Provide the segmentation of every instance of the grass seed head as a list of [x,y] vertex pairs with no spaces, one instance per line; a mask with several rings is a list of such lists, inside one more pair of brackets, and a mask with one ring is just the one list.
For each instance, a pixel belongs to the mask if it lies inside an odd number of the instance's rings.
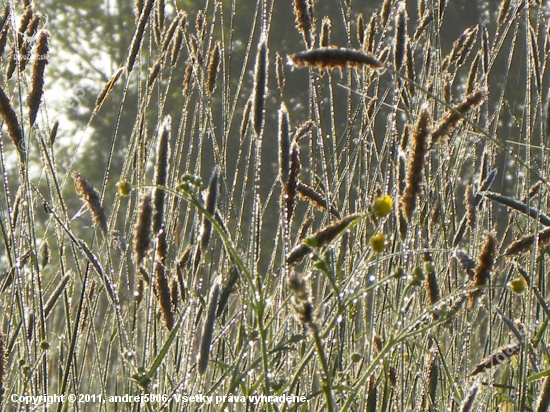
[[220,290],[219,278],[216,278],[212,286],[207,309],[207,316],[204,323],[199,352],[200,352],[198,364],[198,371],[202,376],[206,371],[210,356],[212,339],[215,326],[216,314],[216,310],[218,305]]
[[470,306],[473,307],[479,297],[483,295],[483,289],[480,289],[487,285],[492,271],[497,247],[497,240],[493,234],[488,234],[484,245],[478,257],[478,261],[474,273],[474,277],[473,281],[474,285],[477,289],[469,293]]
[[320,37],[319,43],[321,47],[328,47],[330,43],[331,31],[331,21],[329,17],[325,16],[322,21],[322,23]]
[[108,236],[108,227],[107,220],[104,209],[101,203],[101,196],[94,187],[85,180],[79,172],[73,171],[71,175],[74,181],[76,192],[84,201],[92,214],[94,224],[97,224],[101,230],[106,239]]
[[207,75],[207,86],[209,94],[212,94],[215,88],[216,84],[216,80],[220,65],[220,43],[216,42],[210,54]]
[[134,231],[134,259],[136,266],[140,266],[151,247],[152,241],[152,227],[153,207],[152,196],[150,192],[146,192],[142,199],[138,219]]
[[394,41],[394,65],[396,70],[399,70],[401,67],[405,58],[406,49],[407,45],[407,22],[408,18],[406,10],[404,3],[400,2],[399,5],[399,10],[396,17],[396,31]]
[[303,38],[307,48],[311,48],[312,44],[311,35],[312,23],[311,8],[308,0],[293,0],[293,6],[296,22],[296,26],[301,34]]
[[290,170],[290,153],[291,141],[290,134],[289,115],[286,106],[283,101],[279,110],[278,129],[279,153],[279,179],[281,184],[285,185],[289,178]]
[[410,143],[410,147],[408,151],[408,159],[406,177],[406,185],[401,200],[401,207],[405,218],[409,224],[417,204],[417,198],[420,194],[423,177],[423,171],[428,148],[429,124],[429,115],[427,110],[422,110],[412,132]]

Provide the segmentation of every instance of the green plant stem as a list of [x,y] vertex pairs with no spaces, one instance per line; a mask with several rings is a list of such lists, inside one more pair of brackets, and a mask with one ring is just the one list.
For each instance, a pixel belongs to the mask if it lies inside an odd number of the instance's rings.
[[332,412],[334,403],[333,401],[330,376],[330,372],[327,360],[325,355],[323,349],[322,341],[319,334],[318,325],[314,324],[309,325],[314,341],[322,373],[322,377],[323,383],[322,388],[326,401],[328,411]]

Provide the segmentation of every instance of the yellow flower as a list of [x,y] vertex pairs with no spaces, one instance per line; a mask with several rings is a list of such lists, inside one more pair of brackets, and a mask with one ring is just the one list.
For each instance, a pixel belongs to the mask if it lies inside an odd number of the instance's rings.
[[508,283],[508,287],[516,294],[520,295],[524,293],[527,290],[528,286],[526,281],[523,277],[519,277],[517,278],[512,280]]
[[384,234],[380,233],[377,234],[373,236],[372,236],[370,240],[370,244],[374,252],[378,253],[383,252],[383,251],[385,247],[385,238]]
[[126,180],[122,180],[117,183],[118,189],[120,196],[127,196],[129,195],[132,188],[131,184],[127,181]]
[[375,215],[380,218],[385,216],[392,212],[393,205],[393,201],[390,195],[384,195],[377,198],[374,202],[372,207]]

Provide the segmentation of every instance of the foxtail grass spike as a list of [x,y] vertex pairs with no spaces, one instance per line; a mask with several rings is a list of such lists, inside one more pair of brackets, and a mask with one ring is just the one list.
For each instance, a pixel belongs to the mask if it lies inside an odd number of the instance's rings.
[[281,55],[277,52],[276,55],[275,65],[276,69],[276,78],[279,91],[282,96],[283,92],[283,91],[285,83],[284,62],[284,61]]
[[3,55],[7,41],[8,37],[8,33],[10,25],[10,17],[11,11],[9,3],[5,6],[3,14],[0,21],[0,58]]
[[157,254],[155,264],[155,280],[156,294],[158,298],[165,325],[168,330],[172,330],[175,322],[174,315],[172,308],[172,295],[170,290],[170,286],[165,267],[167,247],[166,234],[165,230],[161,228],[158,233],[157,240]]
[[212,286],[207,311],[207,316],[205,320],[200,345],[200,354],[198,364],[198,368],[199,374],[203,375],[206,371],[210,357],[212,339],[215,326],[216,312],[218,305],[220,290],[220,286],[219,279],[216,278]]
[[[218,167],[216,166],[213,171],[209,184],[206,201],[206,208],[210,215],[215,216],[216,212],[217,199],[218,195]],[[204,216],[202,221],[200,239],[200,248],[201,252],[205,252],[208,246],[211,237],[212,225],[206,216]]]
[[400,4],[398,12],[396,18],[396,31],[394,41],[394,65],[396,70],[400,69],[404,61],[407,44],[407,22],[408,18],[406,10],[404,3],[398,3]]
[[349,215],[338,221],[325,227],[314,234],[310,237],[305,240],[304,243],[311,247],[320,248],[324,247],[331,243],[335,239],[343,233],[354,223],[362,217],[362,215],[357,213]]
[[[324,210],[328,210],[332,215],[339,219],[341,218],[340,214],[338,211],[333,205],[329,205],[327,200],[321,194],[317,192],[310,186],[302,182],[297,182],[296,189],[299,195],[320,209]],[[326,208],[328,204],[328,209]]]
[[228,303],[230,295],[236,290],[236,284],[239,278],[239,271],[237,267],[233,266],[230,270],[229,275],[227,279],[223,285],[221,289],[218,305],[216,313],[216,317],[220,317]]
[[475,409],[473,409],[479,390],[479,382],[475,381],[471,386],[470,389],[464,399],[459,408],[459,412],[471,412]]
[[151,249],[152,241],[152,229],[153,207],[152,196],[150,192],[147,192],[143,197],[140,208],[138,219],[134,231],[134,263],[139,267],[143,261],[147,253]]
[[411,146],[408,155],[408,161],[406,177],[406,186],[401,199],[401,203],[403,214],[409,224],[413,213],[416,208],[417,198],[420,194],[424,167],[428,144],[427,140],[429,135],[428,125],[429,117],[427,110],[423,110],[420,115],[411,136]]
[[492,234],[488,234],[483,247],[478,257],[478,261],[474,273],[473,285],[478,289],[469,292],[469,297],[470,307],[473,307],[476,302],[484,293],[483,289],[488,283],[492,271],[496,253],[497,243],[495,236]]
[[92,214],[94,224],[98,225],[106,239],[108,238],[108,229],[107,220],[103,206],[101,203],[101,196],[94,187],[85,180],[79,172],[73,170],[72,177],[74,181],[76,193],[84,200],[88,208]]
[[312,20],[311,12],[310,7],[308,0],[293,0],[294,11],[296,22],[296,26],[302,35],[307,48],[311,48],[312,44],[311,38]]
[[540,245],[548,243],[550,240],[550,228],[547,228],[537,234],[533,235],[527,235],[515,241],[505,250],[504,254],[508,256],[519,255],[527,252],[531,250],[536,242]]
[[216,84],[217,72],[218,74],[220,63],[220,43],[216,42],[210,54],[207,75],[207,86],[209,94],[212,94],[215,88]]
[[361,46],[363,46],[365,38],[365,25],[363,13],[359,13],[359,14],[356,21],[356,28],[357,32],[356,33],[358,41]]
[[44,75],[45,67],[48,63],[49,41],[50,33],[46,30],[42,30],[38,36],[35,59],[32,70],[31,85],[31,89],[27,99],[27,103],[29,110],[30,126],[34,124],[42,98],[44,91]]
[[18,152],[21,163],[24,163],[26,156],[26,148],[21,127],[11,101],[11,100],[0,86],[0,112],[8,129],[8,133],[12,141]]
[[320,35],[320,39],[319,41],[320,47],[327,47],[330,45],[331,29],[331,21],[329,17],[325,16],[322,21],[321,31]]
[[279,110],[278,129],[279,153],[279,179],[281,184],[285,185],[289,178],[290,172],[290,155],[291,141],[290,134],[289,115],[286,106],[283,101]]
[[537,402],[536,412],[546,412],[550,410],[550,376],[546,376],[544,380]]
[[153,6],[156,0],[145,0],[145,1],[141,10],[139,19],[132,41],[130,48],[129,54],[125,66],[128,73],[132,73],[131,72],[133,68],[139,51],[141,47],[143,36],[145,32],[145,27],[149,20],[150,14]]
[[[153,233],[156,234],[164,222],[165,188],[167,181],[168,167],[170,160],[171,121],[171,116],[168,115],[164,118],[159,130],[157,146],[157,159],[155,169],[155,184],[157,187],[154,191],[154,203],[155,211],[153,221]],[[158,186],[162,186],[163,188],[159,188]]]
[[489,370],[495,367],[506,363],[510,361],[511,357],[517,355],[521,348],[521,343],[517,342],[514,343],[498,349],[498,350],[491,354],[481,362],[475,366],[474,370],[470,373],[469,377],[473,377],[481,373]]
[[44,317],[47,318],[64,290],[69,281],[71,277],[70,275],[65,275],[60,281],[44,305]]
[[466,189],[465,199],[464,202],[466,207],[467,213],[466,215],[467,217],[468,226],[471,234],[475,230],[476,224],[476,201],[474,192],[474,188],[472,185],[468,185]]
[[380,14],[382,26],[384,27],[387,25],[391,12],[394,1],[395,0],[384,0],[384,1],[381,8]]
[[370,55],[360,51],[350,49],[325,47],[317,49],[309,50],[293,54],[288,56],[289,62],[296,67],[313,67],[321,69],[326,69],[354,67],[360,68],[365,65],[375,69],[380,69],[384,67],[383,63]]
[[286,208],[287,221],[291,221],[294,211],[296,201],[297,189],[297,183],[298,185],[301,166],[299,152],[299,144],[295,141],[291,145],[290,164],[290,170],[289,177],[282,195],[282,202]]
[[464,101],[456,105],[444,115],[440,122],[432,133],[431,135],[432,139],[432,146],[438,142],[441,137],[448,136],[451,131],[468,111],[472,108],[481,104],[486,99],[487,93],[485,90],[479,90],[467,96]]
[[116,83],[126,68],[120,67],[111,77],[107,83],[103,87],[96,99],[94,110],[95,113],[99,112],[105,101],[113,89]]

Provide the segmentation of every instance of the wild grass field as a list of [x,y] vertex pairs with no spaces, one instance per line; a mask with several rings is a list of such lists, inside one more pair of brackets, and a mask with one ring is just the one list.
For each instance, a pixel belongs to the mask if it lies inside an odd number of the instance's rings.
[[[48,100],[62,74],[67,67],[56,28],[75,22],[37,2],[3,0],[0,27],[0,168],[2,175],[0,194],[0,402],[2,410],[112,411],[547,411],[550,407],[548,244],[550,240],[548,140],[550,136],[550,16],[548,6],[534,0],[473,3],[459,0],[378,1],[367,5],[358,0],[204,1],[137,0],[118,38],[122,55],[104,79],[83,91],[92,106],[70,104],[64,108],[85,121],[80,127],[57,112]],[[105,0],[102,4],[115,14],[129,5]],[[480,10],[478,22],[459,18],[470,8]],[[109,30],[99,27],[88,35],[91,42]]]

